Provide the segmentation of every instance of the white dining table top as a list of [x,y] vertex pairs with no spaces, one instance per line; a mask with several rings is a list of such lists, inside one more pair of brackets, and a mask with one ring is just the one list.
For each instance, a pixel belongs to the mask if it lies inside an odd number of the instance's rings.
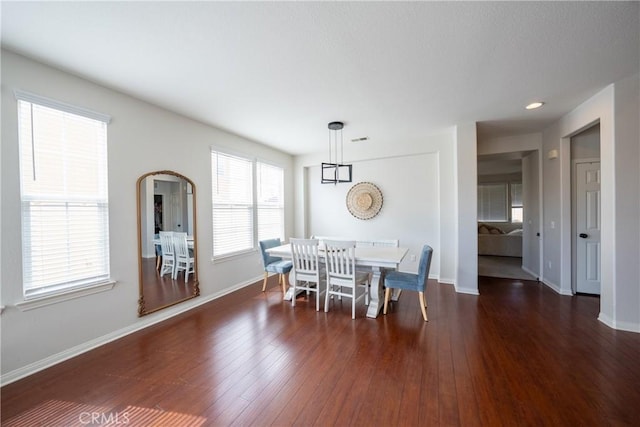
[[[408,252],[408,248],[403,247],[367,246],[355,248],[355,252],[356,264],[360,266],[397,267]],[[271,255],[286,258],[291,258],[291,244],[285,244],[280,246],[265,250]]]

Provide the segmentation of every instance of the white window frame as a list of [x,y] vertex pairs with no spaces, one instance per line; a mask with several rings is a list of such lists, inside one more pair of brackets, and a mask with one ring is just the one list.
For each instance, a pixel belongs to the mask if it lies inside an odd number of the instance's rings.
[[[33,112],[33,106],[42,107],[55,110],[59,113],[72,115],[104,123],[104,144],[102,148],[101,162],[104,166],[103,172],[102,195],[94,198],[79,198],[77,194],[64,192],[60,186],[50,190],[35,191],[26,188],[25,180],[28,173],[21,157],[20,177],[21,189],[20,193],[22,210],[21,214],[23,275],[22,292],[24,300],[16,305],[23,311],[110,289],[116,284],[110,278],[109,245],[109,222],[107,150],[107,126],[110,121],[110,116],[100,113],[16,89],[14,93],[16,97],[19,120],[19,143],[21,154],[24,144],[36,144],[33,134],[33,122],[28,123],[32,130],[28,135],[22,135],[22,127],[20,126],[21,108],[27,107]],[[52,203],[68,207],[84,203],[86,207],[94,206],[102,219],[99,223],[99,240],[101,244],[98,251],[106,256],[97,269],[53,280],[29,281],[28,277],[35,277],[39,274],[46,278],[47,268],[54,268],[46,263],[33,270],[32,253],[28,250],[33,244],[41,245],[30,233],[26,218],[31,216],[32,206]],[[43,224],[44,230],[50,231],[53,224]],[[73,268],[73,262],[65,261],[66,269]],[[65,226],[67,230],[74,230],[73,224]],[[67,233],[66,239],[73,239]],[[40,143],[47,140],[40,138]],[[29,115],[29,119],[33,120],[33,116]],[[28,149],[33,150],[33,145]]]
[[[251,163],[252,167],[252,175],[251,190],[252,198],[250,211],[252,216],[251,229],[252,242],[251,246],[237,251],[216,254],[215,249],[216,236],[215,231],[216,226],[212,223],[212,261],[222,261],[249,253],[257,251],[260,233],[260,210],[268,207],[275,208],[275,205],[269,205],[261,204],[258,199],[259,194],[258,187],[259,183],[258,166],[260,164],[280,169],[282,172],[282,200],[278,207],[281,212],[281,223],[280,238],[284,239],[285,229],[284,206],[284,175],[285,169],[279,164],[225,149],[215,147],[211,147],[211,158],[212,162],[215,154],[237,158]],[[215,182],[213,174],[215,165],[211,164],[212,183],[212,222],[216,221],[213,210],[216,209],[214,189]]]

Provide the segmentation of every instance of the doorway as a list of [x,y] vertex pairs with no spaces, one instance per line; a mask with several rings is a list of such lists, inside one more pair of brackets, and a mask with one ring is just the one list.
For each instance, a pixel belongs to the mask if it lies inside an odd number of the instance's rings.
[[572,215],[571,220],[572,276],[571,285],[573,293],[596,295],[600,295],[601,269],[601,247],[600,243],[601,209],[600,136],[600,125],[597,124],[571,137],[570,144],[572,175],[571,184]]
[[478,276],[498,277],[537,281],[540,276],[541,253],[540,248],[541,187],[540,178],[540,150],[522,150],[524,151],[478,155],[478,202]]
[[164,208],[163,200],[163,196],[155,193],[154,198],[154,234],[158,234],[159,232],[164,230],[163,225],[163,206]]

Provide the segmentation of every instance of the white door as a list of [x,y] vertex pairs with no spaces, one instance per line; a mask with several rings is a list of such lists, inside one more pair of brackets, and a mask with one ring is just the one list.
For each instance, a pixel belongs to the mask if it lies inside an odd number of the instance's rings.
[[180,197],[178,193],[172,192],[171,197],[171,222],[173,231],[181,232],[183,231],[181,218],[182,220]]
[[600,162],[576,163],[576,234],[575,238],[576,258],[576,292],[600,295],[601,263],[601,254],[600,231],[601,224],[600,177]]

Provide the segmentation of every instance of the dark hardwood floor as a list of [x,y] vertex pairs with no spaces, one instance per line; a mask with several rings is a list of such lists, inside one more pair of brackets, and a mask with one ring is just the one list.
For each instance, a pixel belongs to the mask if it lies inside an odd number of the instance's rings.
[[104,346],[2,388],[2,426],[132,425],[137,426],[263,425],[492,426],[536,425],[567,426],[607,426],[638,425],[640,414],[640,334],[613,330],[597,321],[599,299],[585,296],[562,297],[539,283],[480,277],[480,297],[455,293],[451,286],[430,282],[427,292],[429,323],[423,322],[416,296],[407,291],[390,308],[389,315],[367,320],[363,305],[356,320],[351,320],[349,300],[333,303],[329,313],[315,311],[313,298],[300,297],[295,308],[283,300],[274,276],[267,293],[261,293],[261,282],[209,303],[194,310]]
[[178,301],[182,301],[191,297],[195,294],[194,276],[191,274],[186,284],[185,279],[184,271],[179,272],[176,280],[172,279],[171,273],[160,276],[160,272],[156,267],[156,258],[142,258],[142,265],[143,289],[146,310],[150,312],[156,309],[170,305]]

